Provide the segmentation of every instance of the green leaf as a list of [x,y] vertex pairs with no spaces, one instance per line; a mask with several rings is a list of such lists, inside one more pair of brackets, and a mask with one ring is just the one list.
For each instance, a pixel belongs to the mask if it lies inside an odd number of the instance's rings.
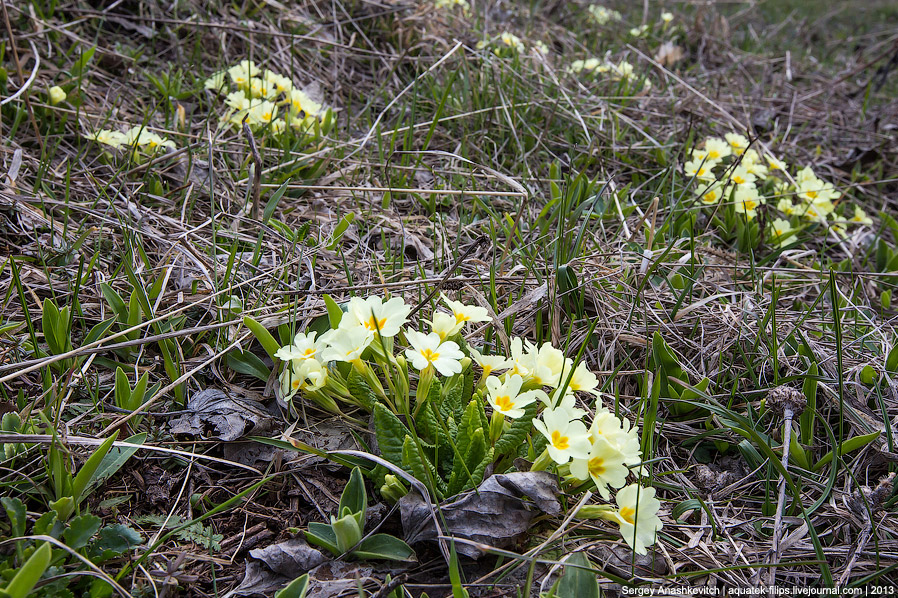
[[107,332],[109,331],[116,320],[115,316],[102,321],[92,327],[81,343],[82,346],[91,344],[106,336]]
[[513,420],[507,430],[505,430],[495,443],[494,452],[497,458],[515,453],[519,447],[526,441],[526,438],[532,429],[532,421],[536,415],[537,411],[537,403],[532,403],[524,408],[524,414],[519,418]]
[[118,431],[115,431],[112,435],[103,442],[91,455],[81,468],[73,480],[72,485],[72,494],[76,507],[85,496],[85,492],[89,484],[94,478],[101,463],[111,448],[113,443],[118,435]]
[[71,496],[64,496],[56,500],[48,503],[48,504],[51,509],[57,512],[59,519],[64,521],[68,519],[74,511],[75,503]]
[[358,372],[357,368],[352,367],[346,381],[348,389],[353,398],[357,400],[361,406],[371,412],[374,408],[374,406],[378,401],[376,393],[372,390],[362,374]]
[[811,362],[808,372],[805,377],[803,384],[803,393],[807,400],[807,406],[799,418],[801,442],[808,446],[814,446],[814,421],[816,409],[816,398],[818,382],[817,377],[819,373],[818,367],[816,362]]
[[374,413],[375,433],[380,453],[383,457],[395,465],[401,466],[403,458],[403,443],[409,430],[402,423],[387,407],[377,402],[374,406]]
[[354,213],[350,212],[345,214],[336,227],[332,235],[331,240],[327,247],[330,251],[336,248],[345,232],[354,219]]
[[483,427],[477,427],[463,451],[459,445],[459,452],[462,458],[456,458],[448,483],[447,492],[451,497],[464,489],[476,486],[479,482],[476,476],[476,471],[487,454],[487,444]]
[[294,580],[284,588],[274,593],[274,598],[304,598],[308,590],[309,582],[309,574],[306,573]]
[[68,529],[65,530],[63,537],[66,545],[73,549],[77,550],[87,545],[91,537],[100,529],[102,522],[100,518],[92,515],[84,515],[73,518],[70,522]]
[[275,353],[280,349],[280,345],[264,326],[249,316],[245,316],[243,320],[244,325],[250,330],[266,351],[271,359],[275,360]]
[[136,531],[128,526],[120,524],[113,524],[106,526],[99,530],[97,539],[91,546],[90,550],[94,559],[101,560],[106,560],[112,557],[119,556],[130,550],[140,546],[143,542],[141,535]]
[[271,372],[261,359],[249,351],[243,351],[238,349],[234,349],[226,354],[225,359],[228,366],[233,371],[246,375],[252,376],[264,382],[269,379]]
[[307,540],[310,544],[324,548],[336,556],[340,556],[342,553],[337,546],[337,538],[331,525],[318,522],[310,522],[308,525],[308,530],[304,532]]
[[32,535],[47,535],[59,539],[64,531],[64,524],[58,520],[56,511],[50,510],[39,517],[32,527]]
[[111,286],[106,283],[100,283],[100,290],[110,307],[116,315],[118,320],[122,324],[126,324],[128,320],[128,308],[121,296]]
[[72,74],[74,78],[80,78],[84,73],[87,66],[90,62],[97,48],[95,46],[85,50],[74,63],[72,67]]
[[[112,447],[103,458],[88,485],[85,491],[85,495],[88,495],[116,473],[139,449],[136,447]],[[147,438],[147,433],[143,432],[131,436],[125,439],[124,442],[137,445],[143,445]]]
[[363,535],[363,530],[357,519],[356,514],[351,513],[347,513],[338,519],[332,521],[330,526],[335,536],[337,548],[340,554],[344,554],[350,551],[355,545],[359,543]]
[[415,552],[404,541],[388,534],[378,533],[370,536],[364,539],[356,550],[351,555],[361,559],[377,559],[401,561],[410,561],[414,560]]
[[19,569],[17,573],[5,588],[5,592],[9,598],[26,598],[30,593],[50,564],[51,552],[50,545],[45,541],[29,558]]
[[324,293],[323,297],[326,307],[331,328],[336,330],[342,320],[343,313],[344,313],[342,309],[330,295]]
[[[869,444],[877,439],[880,435],[880,431],[876,431],[866,435],[852,437],[839,445],[838,454],[841,456],[853,451],[857,450]],[[832,460],[832,451],[830,450],[814,465],[813,470],[817,471]]]
[[[429,486],[437,477],[435,469],[431,462],[423,452],[419,448],[417,444],[411,436],[406,435],[402,447],[402,467],[408,471],[410,471],[415,478]],[[437,488],[430,488],[438,495],[440,494]]]
[[364,524],[365,518],[365,513],[367,506],[367,495],[364,480],[361,469],[357,467],[352,470],[349,481],[344,489],[339,502],[338,513],[342,516],[347,509],[349,513],[360,515],[356,518],[361,529]]
[[132,410],[135,408],[131,406],[131,396],[132,392],[127,375],[121,367],[117,367],[115,375],[114,396],[115,403],[119,408]]
[[25,535],[26,521],[27,521],[25,504],[18,498],[5,496],[0,498],[0,502],[6,512],[11,524],[11,536],[20,537]]
[[287,189],[290,179],[288,179],[273,193],[267,203],[263,213],[262,224],[268,224],[280,200]]
[[894,374],[898,374],[898,344],[896,344],[889,352],[886,359],[886,369],[889,373]]
[[575,552],[565,562],[564,572],[558,584],[555,594],[558,598],[600,598],[600,587],[598,581],[598,575],[584,552]]

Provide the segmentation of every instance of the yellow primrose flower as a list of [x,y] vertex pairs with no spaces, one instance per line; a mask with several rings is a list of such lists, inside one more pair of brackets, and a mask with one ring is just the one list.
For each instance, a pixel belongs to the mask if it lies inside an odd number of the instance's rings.
[[873,222],[872,218],[868,216],[862,208],[858,206],[854,206],[854,214],[852,218],[850,218],[849,222],[863,224],[863,225],[872,226]]
[[647,33],[648,29],[648,25],[644,24],[630,29],[629,32],[630,36],[635,37],[641,37]]
[[[583,392],[598,396],[598,379],[596,375],[588,369],[585,363],[581,361],[575,369],[567,388],[568,392]],[[573,364],[570,359],[567,364],[569,367]],[[566,370],[565,376],[568,374]]]
[[278,94],[274,91],[274,86],[269,82],[258,77],[254,77],[249,80],[248,88],[252,98],[268,98]]
[[796,174],[795,179],[796,183],[800,186],[806,182],[814,181],[818,180],[818,179],[813,170],[809,165]]
[[327,381],[328,375],[327,370],[316,358],[310,358],[299,362],[295,361],[288,363],[281,375],[281,398],[285,401],[289,400],[301,389],[307,391],[316,391],[321,389]]
[[446,8],[451,9],[457,7],[461,7],[463,12],[467,14],[470,10],[470,6],[467,0],[436,0],[434,7],[437,9],[444,9]]
[[484,377],[488,376],[493,372],[507,369],[512,366],[512,362],[504,356],[498,355],[483,355],[475,349],[469,348],[471,359],[482,368]]
[[797,192],[800,198],[810,203],[821,204],[832,202],[840,197],[840,193],[836,191],[833,186],[815,177],[812,179],[806,179],[800,182]]
[[618,65],[612,65],[615,73],[618,76],[622,79],[626,79],[630,77],[634,74],[634,68],[629,62],[625,61],[621,61]]
[[629,469],[625,463],[625,459],[618,447],[603,436],[598,436],[594,440],[586,457],[581,459],[574,458],[570,464],[570,474],[580,480],[592,479],[602,497],[607,500],[611,497],[607,487],[620,488],[626,485],[626,479],[629,473]]
[[503,32],[500,36],[500,40],[504,45],[513,49],[519,53],[523,53],[525,49],[524,45],[519,37],[509,32]]
[[695,194],[699,197],[702,202],[707,205],[712,205],[719,202],[723,195],[723,187],[718,183],[710,183],[698,186],[695,190]]
[[322,359],[326,362],[334,361],[343,362],[357,362],[361,359],[361,355],[374,338],[374,333],[362,326],[344,327],[327,331],[320,339],[324,347],[322,351]]
[[657,533],[663,526],[661,519],[657,515],[661,505],[660,501],[655,498],[655,489],[651,487],[642,488],[637,484],[631,484],[617,492],[615,499],[618,506],[615,516],[616,522],[625,541],[629,544],[636,554],[647,555],[646,547],[654,543]]
[[805,205],[803,209],[797,210],[806,218],[812,221],[825,224],[827,221],[827,216],[833,211],[834,207],[829,201],[825,203],[810,203]]
[[117,149],[126,143],[126,138],[124,134],[118,131],[112,130],[101,130],[89,135],[85,135],[86,138],[96,141],[101,144]]
[[792,215],[800,212],[799,208],[794,204],[790,198],[781,198],[777,204],[777,210],[787,215]]
[[427,370],[431,367],[444,376],[448,377],[462,372],[460,360],[465,357],[455,342],[451,341],[441,341],[439,335],[432,332],[426,335],[413,330],[406,330],[405,335],[411,346],[405,351],[406,357],[413,367],[421,371]]
[[661,14],[661,18],[662,22],[666,23],[670,23],[673,19],[674,18],[672,13],[670,12],[662,12]]
[[756,181],[755,175],[749,172],[747,168],[743,165],[739,165],[733,169],[730,175],[730,181],[740,186],[745,185],[754,185]]
[[727,133],[725,136],[726,141],[729,145],[733,153],[740,155],[748,148],[749,142],[747,138],[740,134],[736,133]]
[[277,105],[273,102],[265,100],[252,106],[249,113],[249,122],[256,125],[265,125],[275,120],[277,116],[278,110]]
[[547,449],[551,458],[558,464],[562,465],[568,463],[571,458],[584,459],[588,456],[591,448],[588,432],[585,425],[579,420],[570,421],[568,412],[564,409],[547,409],[542,414],[541,419],[533,419],[533,425],[549,442]]
[[794,230],[788,220],[777,218],[772,221],[769,228],[771,237],[771,243],[781,246],[792,240],[790,233]]
[[719,163],[717,161],[707,159],[703,161],[697,160],[688,161],[684,166],[685,175],[690,178],[695,178],[700,180],[709,181],[714,180],[714,175],[711,170]]
[[520,393],[524,381],[519,375],[506,377],[504,383],[495,377],[488,377],[485,382],[488,393],[486,399],[493,410],[513,419],[519,418],[524,415],[524,407],[534,403],[540,396],[546,394],[541,390],[532,390]]
[[734,195],[735,211],[739,214],[745,214],[746,218],[750,220],[755,217],[757,208],[765,202],[765,200],[754,186],[748,185],[741,185],[736,188]]
[[466,322],[458,321],[453,315],[442,312],[434,312],[431,321],[431,331],[439,335],[442,341],[460,332]]
[[321,349],[320,338],[317,344],[315,338],[317,333],[314,331],[308,334],[302,333],[296,333],[292,344],[287,346],[282,347],[275,353],[275,357],[283,361],[302,361],[306,359],[315,358]]
[[293,83],[291,79],[269,70],[266,70],[263,75],[264,79],[271,87],[275,96],[281,94],[289,94],[293,87]]
[[230,93],[226,96],[225,103],[228,106],[238,111],[247,110],[250,108],[250,99],[246,97],[245,91],[240,90]]
[[718,138],[710,137],[705,140],[705,156],[708,160],[715,161],[722,159],[731,155],[733,150],[727,142]]
[[451,300],[445,294],[441,295],[444,302],[450,308],[458,322],[470,322],[474,323],[491,321],[489,314],[487,309],[479,306],[469,306],[457,301]]
[[590,5],[588,11],[592,19],[599,25],[604,25],[613,20],[621,20],[622,16],[618,11],[597,5]]
[[384,337],[392,337],[399,333],[401,326],[405,324],[411,309],[401,297],[394,297],[384,302],[380,296],[372,295],[366,298],[354,297],[350,299],[347,310],[340,323],[340,328],[353,327],[360,327],[364,328],[373,334],[379,334]]
[[760,156],[754,149],[749,149],[744,152],[742,159],[741,164],[745,169],[745,171],[763,180],[768,177],[768,167],[761,161]]
[[787,165],[784,161],[780,160],[769,154],[765,156],[770,170],[786,171]]
[[243,87],[247,86],[253,76],[259,72],[255,65],[252,61],[244,60],[234,66],[230,67],[227,71],[233,83],[238,86]]
[[640,441],[637,427],[631,427],[628,420],[619,418],[607,409],[601,408],[596,411],[593,421],[589,429],[589,438],[591,443],[595,443],[599,437],[603,437],[619,449],[627,465],[634,465],[641,462],[641,454]]
[[65,91],[59,86],[51,86],[48,91],[49,100],[51,105],[55,105],[66,100],[67,95]]
[[299,115],[301,112],[307,116],[317,116],[321,113],[322,105],[314,101],[307,93],[302,90],[293,88],[290,93],[289,97],[292,115]]
[[228,72],[224,70],[212,74],[204,83],[204,88],[212,91],[219,92],[227,86],[226,77]]
[[533,47],[534,51],[539,54],[545,56],[549,54],[549,48],[543,41],[539,40],[533,43]]
[[286,130],[286,121],[281,118],[277,118],[271,122],[271,131],[278,135],[282,133]]

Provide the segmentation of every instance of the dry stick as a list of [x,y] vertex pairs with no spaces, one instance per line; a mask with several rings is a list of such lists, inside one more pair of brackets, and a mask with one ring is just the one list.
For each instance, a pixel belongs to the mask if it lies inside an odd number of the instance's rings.
[[[10,23],[5,0],[0,0],[0,6],[2,9],[4,20],[18,76],[22,84],[25,89],[27,81],[24,76],[17,49],[15,37]],[[44,143],[41,135],[34,115],[29,96],[26,89],[23,97],[30,120],[41,148],[42,154],[44,149]]]
[[[784,472],[788,473],[789,459],[793,418],[796,412],[800,414],[807,404],[807,400],[799,390],[784,386],[772,388],[768,395],[767,404],[772,411],[782,413],[784,423],[782,464]],[[786,479],[785,474],[780,477],[777,506],[775,517],[771,548],[767,553],[767,562],[771,565],[766,572],[768,589],[773,588],[775,584],[777,565],[781,556],[782,522],[785,501]],[[759,581],[762,575],[758,575],[757,580]]]
[[252,218],[258,221],[259,217],[261,185],[262,163],[261,157],[256,145],[255,139],[247,122],[248,115],[243,117],[242,125],[244,134],[248,140],[254,164],[252,187],[253,204],[252,207]]

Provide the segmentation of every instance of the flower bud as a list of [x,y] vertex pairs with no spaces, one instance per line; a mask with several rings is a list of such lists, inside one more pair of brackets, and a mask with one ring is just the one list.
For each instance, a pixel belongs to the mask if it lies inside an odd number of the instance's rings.
[[62,88],[58,86],[52,86],[48,91],[49,98],[51,105],[55,105],[65,100],[67,96],[66,92]]

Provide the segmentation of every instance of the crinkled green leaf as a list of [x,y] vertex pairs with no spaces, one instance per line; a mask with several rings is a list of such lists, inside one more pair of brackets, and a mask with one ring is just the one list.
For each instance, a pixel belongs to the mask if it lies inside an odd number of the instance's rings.
[[500,457],[514,453],[521,445],[525,443],[526,438],[532,429],[532,421],[537,412],[537,403],[532,403],[524,408],[524,414],[519,418],[514,419],[509,426],[500,436],[496,442],[494,448],[495,456]]
[[414,560],[414,551],[402,540],[387,534],[379,533],[364,539],[356,550],[352,554],[354,557],[362,559],[380,559],[400,561],[405,561]]
[[408,431],[404,424],[386,407],[379,403],[375,403],[374,411],[375,434],[381,456],[396,465],[401,466],[403,457],[403,443]]
[[67,546],[76,550],[81,548],[87,545],[91,537],[100,529],[102,522],[100,518],[93,515],[82,515],[72,519],[68,527],[63,534],[63,538]]

